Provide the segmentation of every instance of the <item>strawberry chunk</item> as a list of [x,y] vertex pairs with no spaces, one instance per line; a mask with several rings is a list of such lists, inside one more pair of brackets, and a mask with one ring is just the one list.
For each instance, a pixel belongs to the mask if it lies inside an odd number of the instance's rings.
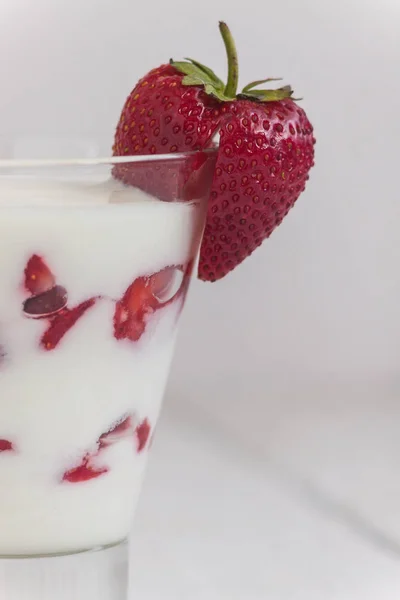
[[67,304],[67,292],[65,288],[56,284],[54,287],[47,291],[30,297],[23,302],[23,312],[26,317],[36,319],[42,319],[51,317],[65,309]]
[[117,302],[114,317],[114,336],[117,340],[126,339],[133,341],[138,341],[146,329],[146,325],[153,314],[158,310],[173,301],[180,291],[182,283],[183,273],[183,267],[168,267],[150,276],[143,276],[139,277],[129,286],[121,300]]
[[[131,434],[133,427],[133,418],[129,415],[122,418],[111,426],[109,430],[101,435],[98,440],[98,450],[93,452],[87,452],[78,465],[64,472],[62,478],[62,482],[77,483],[88,481],[96,478],[109,472],[109,468],[105,466],[98,466],[94,464],[94,460],[105,448],[114,444]],[[148,419],[144,419],[134,430],[135,440],[138,454],[144,450],[148,442],[151,431],[151,427]],[[11,443],[6,440],[0,440],[0,451],[2,451],[2,441],[4,444],[4,450],[9,450],[13,449]]]
[[95,467],[90,464],[90,455],[86,455],[82,460],[81,464],[67,471],[63,474],[62,481],[72,483],[78,483],[90,480],[98,477],[108,472],[109,469],[106,467]]
[[128,339],[132,341],[138,341],[142,335],[145,329],[147,319],[156,309],[158,305],[157,299],[153,296],[148,277],[139,277],[129,286],[121,300],[117,302],[114,317],[114,337],[119,340],[122,339]]
[[109,446],[128,436],[133,428],[131,415],[124,417],[114,424],[111,427],[108,431],[104,433],[100,436],[98,441],[99,445],[99,451],[104,448]]
[[55,278],[54,276],[44,261],[42,257],[35,254],[32,255],[27,264],[24,272],[25,276],[25,289],[34,295],[49,291],[55,284]]
[[151,431],[151,427],[149,421],[145,418],[136,428],[135,433],[137,441],[137,449],[138,453],[142,452],[145,448]]
[[0,439],[0,452],[10,451],[14,450],[13,445],[9,440],[4,439]]
[[95,298],[92,298],[83,302],[77,306],[71,309],[66,308],[64,309],[51,319],[50,324],[48,328],[43,335],[41,339],[41,345],[45,350],[50,351],[54,349],[65,335],[83,315],[86,311],[94,305],[96,300]]

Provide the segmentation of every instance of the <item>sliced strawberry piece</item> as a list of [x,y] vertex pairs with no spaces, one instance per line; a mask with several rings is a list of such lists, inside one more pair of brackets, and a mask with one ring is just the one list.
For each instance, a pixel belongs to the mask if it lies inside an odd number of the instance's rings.
[[126,437],[128,437],[133,427],[132,418],[129,414],[128,416],[124,417],[114,424],[111,427],[107,432],[102,434],[98,440],[99,446],[99,450],[111,445]]
[[10,451],[14,450],[13,445],[9,440],[4,439],[0,439],[0,452]]
[[151,282],[151,277],[139,277],[129,286],[121,300],[117,302],[114,318],[114,336],[117,340],[124,339],[128,339],[132,341],[138,341],[144,332],[148,320],[151,314],[155,312],[159,306],[159,302],[153,293]]
[[[110,430],[100,436],[98,440],[98,450],[95,452],[89,452],[84,455],[80,464],[64,472],[62,479],[63,482],[76,483],[84,482],[98,477],[109,472],[109,468],[105,466],[97,466],[93,464],[93,461],[99,454],[105,448],[117,442],[131,434],[133,427],[132,417],[128,415],[111,426]],[[146,446],[150,435],[151,429],[149,421],[145,418],[136,428],[134,432],[136,439],[138,453],[142,452]],[[0,440],[0,451],[13,449],[12,444],[6,440]]]
[[106,467],[100,467],[98,468],[90,465],[90,455],[86,455],[82,460],[81,464],[67,471],[63,474],[62,481],[73,483],[78,483],[90,480],[98,477],[108,472],[110,470]]
[[83,302],[77,306],[71,309],[66,308],[52,318],[48,328],[41,338],[41,345],[45,350],[50,351],[54,349],[65,335],[83,315],[86,311],[94,305],[96,300],[95,298],[92,298]]
[[183,267],[168,267],[153,275],[139,277],[129,286],[121,300],[117,302],[114,318],[114,337],[119,340],[122,339],[128,339],[132,341],[138,341],[144,332],[148,321],[153,313],[173,301],[180,291],[184,276]]
[[135,433],[137,440],[137,449],[138,453],[142,452],[145,448],[151,431],[151,427],[149,422],[146,418],[135,428]]
[[[122,299],[117,302],[114,317],[114,336],[117,340],[128,339],[132,341],[138,341],[145,330],[145,317],[153,310],[149,305],[147,308],[147,295],[145,289],[145,278],[138,278],[141,280],[136,280],[126,291]],[[143,300],[143,308],[139,306],[135,307],[141,297]]]
[[37,319],[48,318],[62,311],[67,306],[67,292],[65,288],[56,284],[52,289],[28,298],[23,304],[23,312],[26,317]]
[[98,440],[98,450],[94,452],[86,453],[79,465],[65,472],[62,478],[63,481],[67,481],[73,483],[77,483],[90,480],[98,477],[108,472],[110,470],[106,467],[93,466],[93,461],[100,453],[104,449],[131,435],[133,424],[132,415],[124,416],[112,425],[109,430],[101,435]]
[[45,263],[42,257],[35,254],[29,259],[24,272],[25,274],[25,287],[30,293],[35,295],[50,290],[55,284],[55,277]]

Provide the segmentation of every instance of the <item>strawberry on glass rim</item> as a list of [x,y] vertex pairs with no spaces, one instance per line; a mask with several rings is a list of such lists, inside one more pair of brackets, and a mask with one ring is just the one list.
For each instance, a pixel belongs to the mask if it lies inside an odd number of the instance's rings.
[[[200,255],[198,277],[206,281],[215,281],[225,276],[255,250],[283,220],[304,189],[314,162],[314,145],[313,128],[305,112],[292,98],[293,92],[290,86],[273,89],[257,89],[260,85],[275,80],[271,78],[257,80],[247,85],[238,93],[238,58],[234,40],[225,22],[219,22],[219,28],[226,48],[228,63],[228,77],[226,85],[207,67],[192,59],[170,62],[152,70],[139,81],[127,99],[122,111],[115,135],[113,155],[161,154],[202,150],[215,146],[215,138],[219,133],[219,144]],[[165,177],[161,177],[148,191],[153,194],[166,188]]]

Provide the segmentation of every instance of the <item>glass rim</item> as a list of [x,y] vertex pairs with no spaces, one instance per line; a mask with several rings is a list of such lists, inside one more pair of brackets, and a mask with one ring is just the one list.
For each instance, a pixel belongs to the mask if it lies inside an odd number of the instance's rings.
[[143,163],[154,163],[177,160],[183,160],[200,154],[213,155],[218,151],[217,147],[185,152],[162,154],[157,154],[118,156],[87,158],[48,159],[0,159],[0,170],[14,168],[39,168],[44,167],[48,168],[55,167],[75,167],[96,166]]

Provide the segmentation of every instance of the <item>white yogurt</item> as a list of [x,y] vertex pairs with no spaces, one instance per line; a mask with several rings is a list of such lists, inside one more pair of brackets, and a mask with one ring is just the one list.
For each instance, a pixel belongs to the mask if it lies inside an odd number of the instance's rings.
[[[153,314],[140,341],[115,340],[113,326],[116,302],[137,277],[153,274],[170,265],[185,265],[194,258],[201,233],[201,211],[198,203],[170,203],[155,201],[142,192],[113,182],[102,185],[63,185],[9,179],[0,181],[0,344],[4,358],[0,360],[0,439],[11,440],[14,450],[0,452],[0,555],[36,554],[75,551],[116,542],[127,536],[140,487],[149,444],[139,453],[134,431],[101,451],[95,462],[109,471],[93,479],[73,483],[63,480],[63,474],[81,462],[87,452],[96,452],[98,438],[127,413],[133,416],[133,428],[147,418],[153,432],[158,415],[173,352],[177,319],[182,301],[175,301]],[[29,259],[34,253],[43,257],[57,280],[68,291],[68,307],[72,308],[90,298],[99,298],[64,336],[56,348],[48,352],[40,346],[41,337],[49,324],[48,320],[29,319],[22,313],[22,305],[27,296],[24,286],[24,270]]]

